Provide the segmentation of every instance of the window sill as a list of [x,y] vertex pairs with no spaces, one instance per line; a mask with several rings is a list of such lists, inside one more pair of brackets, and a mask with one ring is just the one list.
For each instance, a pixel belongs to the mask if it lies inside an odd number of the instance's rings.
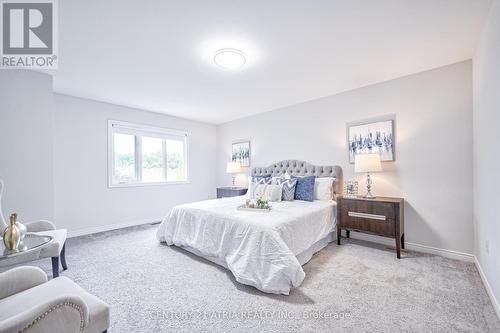
[[109,184],[108,182],[108,188],[117,188],[136,187],[140,187],[159,186],[180,185],[186,184],[190,184],[190,180],[185,180],[187,181],[182,181],[162,182],[141,183],[129,183],[113,184]]

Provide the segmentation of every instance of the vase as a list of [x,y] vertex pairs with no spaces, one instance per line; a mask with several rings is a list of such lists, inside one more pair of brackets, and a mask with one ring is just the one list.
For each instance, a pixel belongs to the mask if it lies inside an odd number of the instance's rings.
[[17,250],[18,247],[20,242],[20,233],[18,227],[16,226],[17,214],[11,214],[10,219],[10,223],[4,231],[3,235],[3,239],[6,249],[9,251]]

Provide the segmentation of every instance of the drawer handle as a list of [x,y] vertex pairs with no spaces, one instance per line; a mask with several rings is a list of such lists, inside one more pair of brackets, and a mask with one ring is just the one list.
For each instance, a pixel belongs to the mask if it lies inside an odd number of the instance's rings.
[[370,214],[365,213],[353,212],[349,211],[348,214],[348,216],[353,217],[365,218],[370,219],[380,220],[384,221],[386,220],[386,216],[382,215]]

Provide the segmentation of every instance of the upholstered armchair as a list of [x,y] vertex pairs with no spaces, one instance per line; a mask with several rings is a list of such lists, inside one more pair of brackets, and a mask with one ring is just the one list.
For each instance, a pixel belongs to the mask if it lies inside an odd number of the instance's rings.
[[106,332],[109,326],[110,318],[109,306],[101,300],[87,292],[71,280],[65,277],[59,277],[48,281],[47,276],[44,271],[36,267],[25,266],[15,268],[0,274],[0,332],[7,333],[21,332],[26,333],[97,333]]
[[[67,231],[64,229],[56,229],[55,225],[52,222],[44,220],[38,220],[40,221],[28,222],[21,221],[26,227],[28,232],[51,236],[53,239],[50,243],[42,247],[36,252],[31,252],[24,255],[20,255],[0,261],[0,266],[8,266],[27,262],[43,258],[52,258],[52,265],[53,277],[59,277],[59,263],[61,263],[63,269],[66,270],[67,266],[65,256],[65,244],[67,235]],[[0,178],[0,235],[3,234],[3,230],[7,227],[7,224],[2,211],[2,198],[4,190],[4,183]]]

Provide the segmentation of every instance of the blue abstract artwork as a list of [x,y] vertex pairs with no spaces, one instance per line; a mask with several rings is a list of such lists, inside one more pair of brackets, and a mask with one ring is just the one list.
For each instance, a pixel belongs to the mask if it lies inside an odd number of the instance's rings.
[[236,142],[232,144],[232,161],[235,162],[239,162],[241,167],[249,167],[250,165],[250,141],[245,141],[241,142]]
[[349,159],[350,163],[354,163],[355,155],[359,154],[380,153],[381,161],[394,161],[394,145],[393,120],[387,120],[385,121],[381,121],[358,125],[348,126],[348,139]]

